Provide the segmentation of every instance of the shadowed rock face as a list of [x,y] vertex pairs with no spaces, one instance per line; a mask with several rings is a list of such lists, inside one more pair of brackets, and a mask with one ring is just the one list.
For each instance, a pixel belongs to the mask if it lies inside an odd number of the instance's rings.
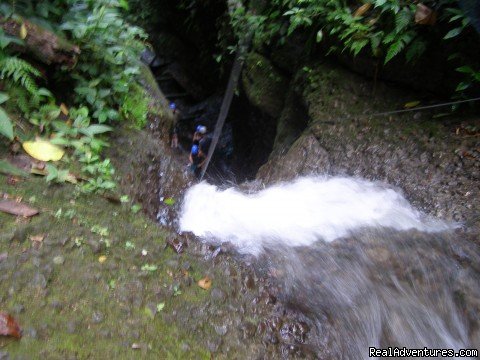
[[[475,125],[475,118],[462,118],[454,116],[440,120],[432,118],[433,113],[417,112],[370,118],[362,115],[402,108],[405,103],[420,96],[388,87],[384,84],[377,84],[376,93],[372,94],[373,84],[367,80],[340,68],[327,64],[317,65],[309,74],[297,75],[305,77],[301,98],[308,112],[305,116],[309,125],[290,147],[276,142],[274,146],[275,151],[257,173],[257,180],[269,183],[292,179],[299,176],[311,174],[348,175],[383,181],[399,187],[405,192],[408,199],[419,209],[444,219],[459,221],[475,233],[480,229],[480,210],[478,181],[480,177],[480,142],[477,137],[469,135],[467,128]],[[283,111],[293,113],[288,102]]]
[[268,184],[280,181],[288,181],[300,176],[305,176],[324,173],[325,174],[329,173],[330,167],[329,155],[326,151],[320,144],[313,134],[310,134],[299,138],[290,148],[285,155],[279,155],[271,159],[264,165],[260,168],[257,174],[257,178],[263,182]]

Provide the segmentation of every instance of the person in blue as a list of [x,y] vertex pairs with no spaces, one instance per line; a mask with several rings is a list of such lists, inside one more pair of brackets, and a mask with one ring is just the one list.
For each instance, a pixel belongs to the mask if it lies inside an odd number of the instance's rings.
[[193,145],[189,156],[189,162],[190,162],[189,166],[190,170],[195,176],[199,176],[201,169],[201,167],[199,166],[202,161],[202,159],[199,153],[199,146],[197,145]]
[[200,142],[207,132],[207,128],[206,127],[202,125],[198,125],[195,130],[193,137],[193,145],[199,145]]

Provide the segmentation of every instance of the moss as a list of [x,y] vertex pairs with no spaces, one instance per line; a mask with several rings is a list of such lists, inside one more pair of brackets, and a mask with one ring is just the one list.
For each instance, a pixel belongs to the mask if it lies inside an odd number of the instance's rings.
[[282,110],[288,85],[288,81],[278,72],[268,59],[256,53],[249,53],[246,59],[245,68],[242,78],[242,83],[248,98],[254,105],[271,116],[275,118],[279,116]]
[[[130,349],[133,342],[146,345],[144,357],[172,359],[183,358],[211,358],[205,347],[202,335],[189,332],[182,326],[167,320],[170,313],[187,311],[188,305],[204,302],[208,294],[195,286],[181,286],[182,294],[175,298],[167,291],[157,294],[158,289],[165,290],[181,277],[179,270],[169,267],[168,262],[177,258],[176,254],[164,246],[167,232],[139,214],[133,215],[127,205],[112,204],[102,197],[91,195],[76,196],[71,185],[47,186],[42,178],[30,178],[25,181],[5,189],[9,195],[26,199],[37,199],[33,205],[41,210],[41,214],[29,222],[30,235],[46,235],[39,246],[28,239],[22,242],[4,240],[0,241],[0,253],[8,252],[8,259],[1,263],[3,276],[0,286],[2,309],[11,313],[19,303],[26,309],[15,316],[24,330],[25,336],[21,341],[10,342],[3,348],[13,356],[25,356],[32,359],[43,357],[54,359],[75,355],[77,359],[95,358],[106,354],[121,359],[133,358],[144,350]],[[109,247],[103,247],[101,251],[93,251],[90,242],[102,242],[102,237],[90,230],[95,225],[108,228]],[[23,226],[12,216],[0,212],[2,234]],[[143,310],[147,303],[166,302],[165,309],[152,320]],[[189,259],[197,277],[206,272],[205,264]],[[140,269],[144,263],[158,264],[158,271],[145,275]],[[143,289],[141,294],[132,294],[127,286],[140,279]],[[73,220],[64,215],[55,217],[58,209],[75,211]],[[65,260],[63,265],[55,265],[52,259],[61,255]],[[102,313],[103,320],[97,324],[93,319],[94,312]],[[135,250],[129,250],[125,248],[125,241],[135,243]],[[108,258],[103,264],[98,261],[100,255],[104,255]],[[66,331],[72,323],[75,327],[73,334]],[[6,183],[6,177],[0,174],[0,183]],[[142,248],[149,252],[146,257],[141,255]],[[188,343],[188,350],[183,350],[182,343]],[[75,243],[75,239],[82,239],[79,246]],[[31,329],[35,329],[36,336],[32,337]],[[114,279],[114,288],[108,286]]]

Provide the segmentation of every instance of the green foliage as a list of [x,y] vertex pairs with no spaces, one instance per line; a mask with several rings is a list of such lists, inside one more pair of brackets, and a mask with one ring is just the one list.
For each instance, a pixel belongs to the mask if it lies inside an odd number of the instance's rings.
[[46,165],[46,169],[48,173],[46,177],[46,181],[49,182],[63,183],[67,181],[69,177],[69,171],[67,170],[62,170],[58,169],[55,165],[49,163]]
[[148,98],[145,93],[144,89],[138,85],[134,84],[131,89],[130,93],[124,97],[123,103],[121,106],[121,114],[127,119],[134,123],[136,127],[140,129],[145,127],[147,123],[147,116],[149,108],[149,103]]
[[470,66],[465,65],[460,67],[455,70],[458,72],[464,74],[464,80],[457,85],[456,91],[461,93],[472,87],[473,87],[474,84],[479,84],[480,82],[480,69],[476,70]]
[[[0,106],[0,134],[6,137],[11,140],[13,140],[14,135],[12,122],[10,118],[3,108]],[[2,92],[0,92],[0,105],[4,103],[5,102],[9,99],[8,95]]]
[[[355,57],[363,52],[381,59],[385,64],[404,54],[406,62],[413,62],[427,52],[429,41],[450,41],[467,32],[471,27],[471,21],[459,6],[457,0],[443,0],[434,7],[428,2],[424,2],[436,12],[438,22],[433,26],[417,24],[414,19],[419,2],[411,0],[373,0],[369,1],[325,0],[272,0],[258,11],[247,12],[242,6],[231,14],[231,23],[239,39],[248,33],[247,29],[255,29],[254,46],[260,49],[263,44],[283,44],[288,36],[296,32],[308,35],[307,49],[312,47],[308,45],[317,42],[324,42],[327,36],[331,45],[329,53],[349,52]],[[459,88],[466,87],[466,84],[461,84]],[[475,78],[470,76],[470,81]]]
[[75,100],[77,104],[87,104],[92,112],[92,118],[101,123],[120,120],[119,108],[123,105],[124,99],[132,92],[135,78],[139,72],[138,64],[140,53],[144,47],[145,33],[140,28],[132,26],[125,22],[120,13],[122,5],[116,1],[106,0],[99,1],[84,1],[76,2],[65,15],[60,28],[67,33],[82,48],[82,54],[72,76],[76,80],[75,91],[76,95]]
[[0,58],[0,79],[4,80],[6,79],[12,81],[17,84],[19,84],[24,88],[31,94],[34,95],[38,92],[38,87],[35,78],[41,77],[41,73],[35,68],[27,62],[19,58],[12,56],[4,56]]

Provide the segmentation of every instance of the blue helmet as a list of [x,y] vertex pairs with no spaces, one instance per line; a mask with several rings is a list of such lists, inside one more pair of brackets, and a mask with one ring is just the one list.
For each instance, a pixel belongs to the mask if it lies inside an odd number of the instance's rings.
[[202,125],[198,125],[196,128],[196,132],[203,134],[206,134],[207,130],[207,128],[206,127]]
[[176,108],[176,105],[173,101],[171,104],[170,102],[169,108],[173,110],[177,109]]
[[197,145],[193,145],[191,150],[191,154],[193,155],[197,155],[199,152],[199,146]]

